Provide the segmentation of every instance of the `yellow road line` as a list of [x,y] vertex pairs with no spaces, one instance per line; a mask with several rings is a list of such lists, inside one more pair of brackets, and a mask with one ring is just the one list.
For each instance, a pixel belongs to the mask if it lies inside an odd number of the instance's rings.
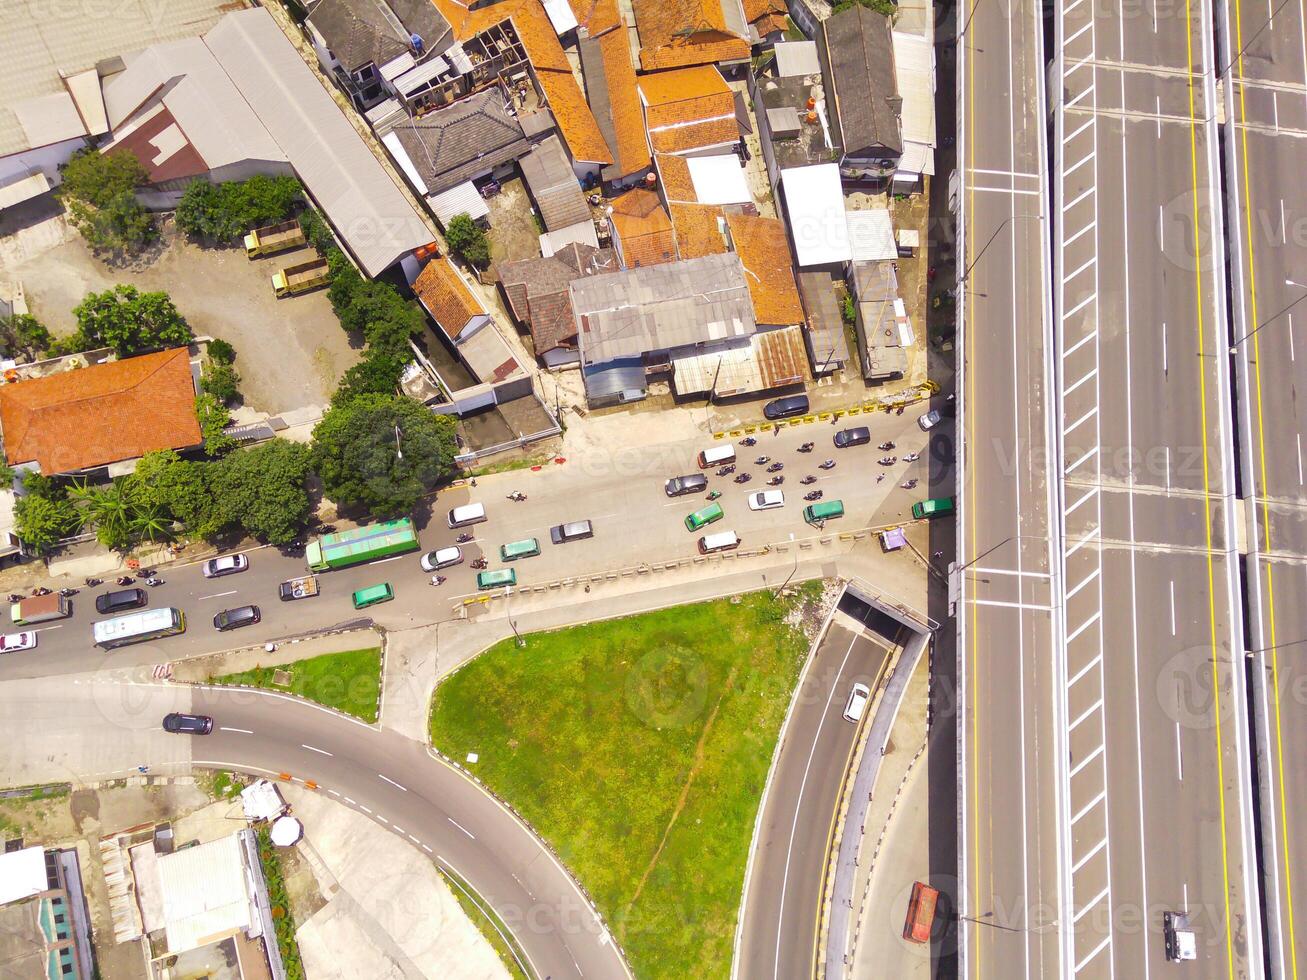
[[[1193,232],[1191,242],[1195,267],[1203,472],[1203,497],[1206,505],[1210,505],[1211,495],[1209,450],[1207,428],[1206,370],[1203,360],[1205,355],[1201,250],[1199,244],[1199,202],[1197,134],[1198,117],[1195,111],[1193,43],[1194,19],[1192,15],[1192,0],[1185,0],[1186,43],[1189,75],[1188,84],[1189,135],[1191,162],[1191,184],[1193,196]],[[1205,520],[1206,551],[1212,684],[1217,750],[1218,799],[1220,812],[1224,915],[1229,980],[1234,980],[1235,975],[1230,903],[1230,886],[1227,824],[1224,791],[1224,769],[1215,598],[1215,577],[1212,550],[1212,521]]]
[[[1277,627],[1275,604],[1273,567],[1268,561],[1266,568],[1269,617],[1269,641],[1272,669],[1270,690],[1275,709],[1275,720],[1277,764],[1276,783],[1280,813],[1282,853],[1288,923],[1288,939],[1292,976],[1296,980],[1298,973],[1287,812],[1283,775],[1285,771],[1278,681],[1279,677]],[[1243,48],[1241,0],[1235,0],[1236,47],[1239,52],[1235,60],[1239,97],[1246,236],[1248,244],[1248,265],[1251,323],[1255,329],[1258,322],[1254,242],[1252,223],[1252,200],[1248,158],[1247,121],[1242,59]],[[1260,367],[1260,334],[1254,329],[1252,336],[1256,386],[1256,395],[1264,541],[1264,550],[1269,554],[1271,550],[1271,539],[1262,382]]]

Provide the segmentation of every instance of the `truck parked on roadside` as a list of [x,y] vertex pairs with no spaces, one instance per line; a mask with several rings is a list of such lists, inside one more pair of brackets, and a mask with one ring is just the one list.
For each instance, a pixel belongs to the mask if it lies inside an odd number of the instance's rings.
[[297,218],[253,229],[243,239],[248,258],[252,259],[275,254],[303,246],[307,242],[304,233]]
[[44,622],[70,616],[72,612],[71,600],[57,592],[51,592],[44,595],[25,598],[10,605],[11,620],[17,625],[25,625]]
[[272,284],[277,298],[303,293],[327,284],[330,280],[329,265],[325,259],[316,258],[286,267],[273,275]]
[[306,549],[306,560],[309,570],[316,572],[337,569],[417,550],[421,547],[413,521],[408,518],[403,518],[324,535],[310,542]]
[[282,601],[290,601],[319,595],[319,590],[317,577],[313,575],[305,575],[281,582],[279,586],[279,596]]

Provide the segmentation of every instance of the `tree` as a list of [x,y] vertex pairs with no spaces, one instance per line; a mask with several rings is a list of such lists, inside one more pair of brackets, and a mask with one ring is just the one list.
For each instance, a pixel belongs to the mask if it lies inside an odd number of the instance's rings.
[[364,506],[376,517],[394,517],[411,511],[421,497],[452,472],[456,445],[454,422],[401,395],[362,394],[330,409],[314,430],[313,460],[328,497],[340,504]]
[[6,357],[25,357],[30,360],[40,359],[54,344],[54,339],[46,327],[34,317],[26,314],[15,314],[0,319],[0,354]]
[[230,363],[216,362],[211,359],[205,366],[202,372],[201,383],[203,390],[212,395],[225,404],[235,400],[239,394],[240,375]]
[[34,494],[28,494],[17,499],[15,507],[17,535],[28,548],[37,553],[44,553],[57,544],[60,540],[76,531],[80,525],[79,515],[67,499],[54,499]]
[[195,399],[195,409],[202,435],[206,454],[212,457],[220,456],[238,444],[237,440],[225,433],[223,429],[230,424],[231,418],[226,406],[214,394],[206,392]]
[[401,373],[409,359],[399,354],[384,350],[368,350],[361,361],[347,370],[332,398],[331,406],[337,406],[357,396],[367,394],[394,395],[397,389]]
[[362,333],[370,347],[394,352],[406,350],[408,338],[420,335],[425,329],[425,315],[415,303],[404,299],[392,285],[384,282],[363,280],[356,272],[352,276],[346,273],[334,278],[328,294],[342,326],[348,331]]
[[105,547],[113,549],[124,549],[132,542],[133,502],[123,480],[115,480],[107,485],[93,486],[84,483],[74,486],[68,494],[73,504],[78,510],[83,527],[94,527],[97,539]]
[[484,268],[490,261],[489,243],[484,231],[473,220],[466,212],[452,217],[446,227],[446,240],[450,249],[461,256],[476,268]]
[[163,509],[191,533],[206,538],[215,537],[232,524],[233,509],[227,500],[218,493],[211,478],[216,472],[215,464],[184,460],[171,450],[151,452],[143,457],[132,476],[133,492],[141,507],[157,507]]
[[94,249],[110,251],[133,251],[148,243],[156,235],[152,218],[136,199],[135,190],[148,182],[148,173],[135,156],[127,152],[103,154],[91,147],[73,155],[64,169],[60,195],[74,224]]
[[134,286],[121,284],[101,293],[90,293],[73,312],[78,321],[80,334],[89,344],[112,347],[122,357],[159,349],[187,344],[191,338],[191,330],[166,292],[141,292]]
[[306,481],[311,469],[311,452],[308,445],[277,439],[243,451],[232,453],[216,464],[215,492],[222,496],[247,533],[275,545],[287,544],[298,536],[311,513],[311,502],[306,489]]
[[253,228],[285,220],[291,216],[302,197],[302,187],[294,177],[257,175],[247,180],[213,184],[200,178],[188,184],[176,208],[176,220],[179,227],[190,236],[223,242],[232,241]]
[[207,344],[207,354],[210,360],[217,363],[230,364],[234,363],[236,356],[234,348],[229,342],[221,339],[214,339]]

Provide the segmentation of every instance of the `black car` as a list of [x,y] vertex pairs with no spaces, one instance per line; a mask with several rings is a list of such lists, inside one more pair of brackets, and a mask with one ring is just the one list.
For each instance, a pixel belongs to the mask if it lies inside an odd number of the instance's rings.
[[763,412],[765,418],[769,420],[779,420],[808,413],[810,405],[807,395],[792,395],[772,400],[764,405]]
[[174,712],[165,716],[162,723],[162,727],[166,732],[183,734],[204,735],[211,733],[213,726],[213,720],[210,716],[179,713]]
[[594,533],[592,524],[588,519],[554,526],[550,529],[551,539],[554,544],[561,544],[572,541],[593,537]]
[[221,611],[213,617],[213,623],[216,629],[223,631],[234,629],[256,624],[261,621],[261,613],[259,607],[255,605],[247,605]]
[[95,606],[98,613],[105,614],[115,613],[120,611],[143,606],[148,603],[148,594],[144,589],[136,588],[131,588],[99,594],[95,599]]
[[665,485],[665,492],[667,496],[674,497],[687,494],[703,492],[707,489],[708,483],[707,477],[700,473],[674,477],[668,480]]
[[833,438],[834,444],[837,448],[845,448],[869,443],[871,437],[869,427],[853,427],[838,431]]

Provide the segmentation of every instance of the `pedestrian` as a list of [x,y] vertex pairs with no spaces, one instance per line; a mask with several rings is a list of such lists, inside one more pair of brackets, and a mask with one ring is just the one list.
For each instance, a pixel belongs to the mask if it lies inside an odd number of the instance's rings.
[[933,552],[932,557],[936,559],[942,558],[944,554],[943,550],[937,550]]
[[142,774],[147,774],[149,771],[149,765],[140,765],[137,767],[137,771]]
[[775,423],[773,430],[773,434],[774,436],[778,435],[781,430],[781,426],[779,423]]

